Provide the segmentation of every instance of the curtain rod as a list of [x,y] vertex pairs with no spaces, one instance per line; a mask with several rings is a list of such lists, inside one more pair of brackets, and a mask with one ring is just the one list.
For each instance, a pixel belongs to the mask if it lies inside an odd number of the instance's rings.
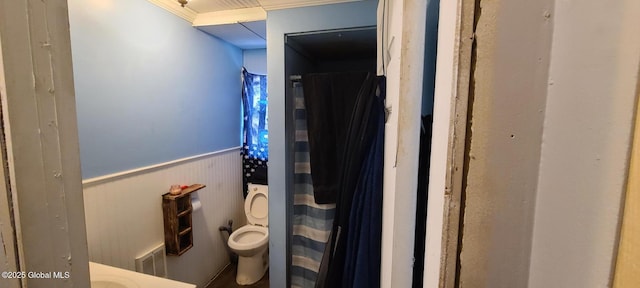
[[354,31],[371,30],[376,29],[376,25],[373,25],[369,26],[353,27],[349,28],[329,29],[324,30],[310,31],[286,34],[287,38],[290,37],[321,34],[328,33],[350,32]]

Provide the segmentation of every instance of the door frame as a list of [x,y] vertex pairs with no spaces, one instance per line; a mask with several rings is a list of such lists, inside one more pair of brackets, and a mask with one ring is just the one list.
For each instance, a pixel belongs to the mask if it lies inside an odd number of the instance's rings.
[[629,154],[629,164],[626,187],[626,191],[622,201],[621,218],[616,251],[617,252],[614,264],[612,283],[612,287],[616,288],[631,287],[636,287],[640,282],[640,277],[636,262],[637,258],[640,253],[638,246],[640,239],[638,232],[640,209],[640,175],[638,175],[640,167],[640,71],[638,71],[636,90],[636,104],[635,116],[631,147]]
[[3,176],[8,191],[3,191],[0,211],[7,208],[10,213],[0,213],[0,222],[11,223],[15,233],[7,241],[15,240],[16,271],[31,272],[70,272],[70,279],[37,279],[24,277],[20,286],[75,287],[89,287],[88,254],[81,177],[78,135],[76,115],[67,0],[0,0],[0,69],[0,91],[1,97],[3,145],[6,149],[7,174]]
[[463,178],[466,165],[466,137],[468,126],[468,108],[471,95],[470,89],[472,62],[472,52],[475,42],[474,33],[477,0],[458,0],[456,1],[441,1],[438,29],[436,80],[434,98],[433,131],[428,194],[426,243],[423,287],[455,287],[458,272],[461,220],[464,209],[463,188]]

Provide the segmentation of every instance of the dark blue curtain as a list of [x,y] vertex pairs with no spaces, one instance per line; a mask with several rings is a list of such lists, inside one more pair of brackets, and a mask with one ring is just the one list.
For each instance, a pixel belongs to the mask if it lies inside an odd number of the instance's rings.
[[316,287],[363,287],[379,287],[381,250],[383,154],[385,113],[384,109],[385,87],[385,77],[369,74],[362,84],[355,101],[346,133],[346,139],[340,165],[339,182],[333,226],[327,248],[324,252]]
[[244,179],[243,180],[244,187],[243,192],[246,197],[248,183],[267,185],[268,140],[268,124],[267,109],[268,105],[267,86],[267,79],[266,75],[251,74],[243,68],[242,75],[242,91],[243,113],[243,146],[242,150]]

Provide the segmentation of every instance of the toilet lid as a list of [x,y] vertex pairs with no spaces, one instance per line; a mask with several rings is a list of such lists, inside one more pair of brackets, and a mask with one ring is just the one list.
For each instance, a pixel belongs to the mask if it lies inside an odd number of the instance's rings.
[[245,201],[245,212],[248,222],[252,225],[257,225],[265,227],[269,226],[268,225],[268,187],[265,185],[249,185],[249,192],[247,197]]

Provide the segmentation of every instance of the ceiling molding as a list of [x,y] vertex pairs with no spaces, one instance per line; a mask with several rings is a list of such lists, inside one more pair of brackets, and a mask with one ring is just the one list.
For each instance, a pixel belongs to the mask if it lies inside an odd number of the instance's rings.
[[361,0],[258,0],[264,10],[268,11],[271,10],[286,9],[303,7],[323,5],[351,2],[363,1]]
[[150,2],[178,16],[191,23],[196,19],[198,13],[191,9],[187,7],[183,7],[175,0],[147,0]]
[[248,8],[228,10],[204,13],[199,13],[193,22],[193,26],[223,25],[224,24],[233,24],[241,22],[246,22],[259,21],[266,20],[267,14],[265,10],[260,7],[255,7],[253,8]]
[[216,25],[243,22],[266,20],[266,11],[272,10],[285,9],[314,6],[351,2],[364,1],[362,0],[257,0],[262,7],[246,8],[220,11],[203,13],[198,13],[188,7],[181,7],[177,0],[147,0],[150,2],[180,17],[196,26]]

